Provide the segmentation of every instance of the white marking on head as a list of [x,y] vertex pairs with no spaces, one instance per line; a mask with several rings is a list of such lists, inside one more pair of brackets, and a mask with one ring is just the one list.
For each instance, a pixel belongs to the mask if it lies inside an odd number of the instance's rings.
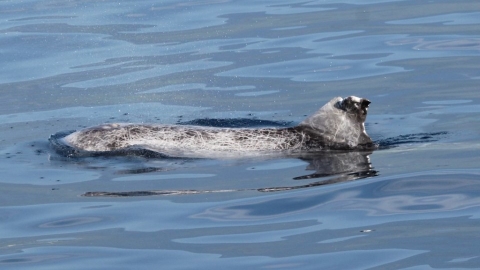
[[350,96],[352,100],[353,101],[359,103],[360,103],[362,99],[358,97],[354,96]]

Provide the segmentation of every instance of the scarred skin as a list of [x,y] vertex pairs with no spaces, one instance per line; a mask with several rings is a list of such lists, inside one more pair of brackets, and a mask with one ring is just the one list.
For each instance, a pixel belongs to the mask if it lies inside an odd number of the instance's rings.
[[248,155],[256,155],[260,153],[285,151],[289,152],[314,150],[337,149],[347,150],[356,149],[369,149],[375,147],[366,132],[364,124],[370,102],[366,99],[351,96],[344,99],[339,97],[333,99],[297,126],[288,128],[220,128],[193,126],[175,125],[141,124],[106,124],[92,127],[77,131],[63,138],[64,143],[78,150],[97,152],[108,152],[136,147],[158,152],[169,156],[182,157],[212,157]]

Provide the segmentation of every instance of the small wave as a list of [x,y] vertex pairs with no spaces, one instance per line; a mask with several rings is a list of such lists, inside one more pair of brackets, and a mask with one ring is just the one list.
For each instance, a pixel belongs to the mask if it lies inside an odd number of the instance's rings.
[[379,145],[379,149],[390,148],[405,144],[422,143],[434,142],[439,140],[445,137],[449,133],[447,132],[444,131],[440,132],[424,133],[420,133],[401,135],[397,136],[383,139],[376,140],[375,143]]

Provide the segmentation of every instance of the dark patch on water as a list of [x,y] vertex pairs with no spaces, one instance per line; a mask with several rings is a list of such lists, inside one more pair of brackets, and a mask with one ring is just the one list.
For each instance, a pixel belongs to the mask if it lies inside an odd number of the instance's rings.
[[[169,195],[191,195],[195,194],[218,193],[250,191],[267,192],[273,192],[293,190],[308,188],[331,184],[362,179],[377,176],[378,172],[372,169],[364,171],[341,174],[331,179],[315,182],[303,185],[276,187],[272,187],[252,189],[237,189],[215,190],[153,190],[135,191],[113,192],[95,191],[97,192],[86,192],[81,196],[90,197],[127,197],[146,196]],[[294,180],[300,180],[297,176]],[[320,177],[325,177],[325,175],[321,175]],[[316,178],[318,177],[313,177],[308,179]]]
[[244,128],[265,127],[288,127],[293,126],[293,122],[289,121],[276,121],[257,119],[240,118],[232,119],[224,119],[206,118],[201,119],[197,119],[189,121],[183,122],[178,122],[178,124],[183,125],[189,125],[206,126],[213,127],[236,128]]
[[326,180],[318,181],[302,185],[288,186],[271,187],[251,189],[236,189],[214,190],[151,190],[135,191],[113,192],[98,191],[92,192],[86,192],[81,196],[90,197],[127,197],[146,196],[169,195],[191,195],[195,194],[218,193],[250,191],[267,192],[275,192],[293,190],[308,188],[331,184],[363,179],[373,177],[378,175],[378,171],[371,169],[367,169],[364,171],[352,172],[334,175],[335,174],[313,174],[306,177],[295,177],[294,180],[302,180],[334,176],[334,177]]
[[434,132],[432,133],[421,133],[401,135],[393,137],[377,140],[374,142],[378,144],[380,149],[394,147],[405,144],[435,142],[447,136],[448,132]]
[[167,168],[149,167],[145,167],[143,168],[129,169],[121,170],[117,171],[117,174],[125,174],[129,175],[134,174],[139,174],[155,172],[163,172],[172,170]]
[[50,222],[45,223],[38,226],[41,228],[55,228],[64,227],[77,226],[101,221],[103,219],[96,217],[77,217],[75,218],[69,218],[61,220]]
[[254,190],[252,189],[241,189],[237,190],[160,190],[138,191],[112,192],[105,192],[101,191],[95,192],[86,192],[81,196],[90,197],[128,197],[143,196],[166,195],[190,195],[194,194],[215,193],[232,192],[241,191]]

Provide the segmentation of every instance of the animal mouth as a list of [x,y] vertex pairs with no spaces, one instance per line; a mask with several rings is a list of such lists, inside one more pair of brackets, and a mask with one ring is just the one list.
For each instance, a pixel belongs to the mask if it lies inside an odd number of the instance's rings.
[[368,110],[369,105],[371,102],[367,99],[363,99],[361,103],[361,106],[363,114],[366,115]]

